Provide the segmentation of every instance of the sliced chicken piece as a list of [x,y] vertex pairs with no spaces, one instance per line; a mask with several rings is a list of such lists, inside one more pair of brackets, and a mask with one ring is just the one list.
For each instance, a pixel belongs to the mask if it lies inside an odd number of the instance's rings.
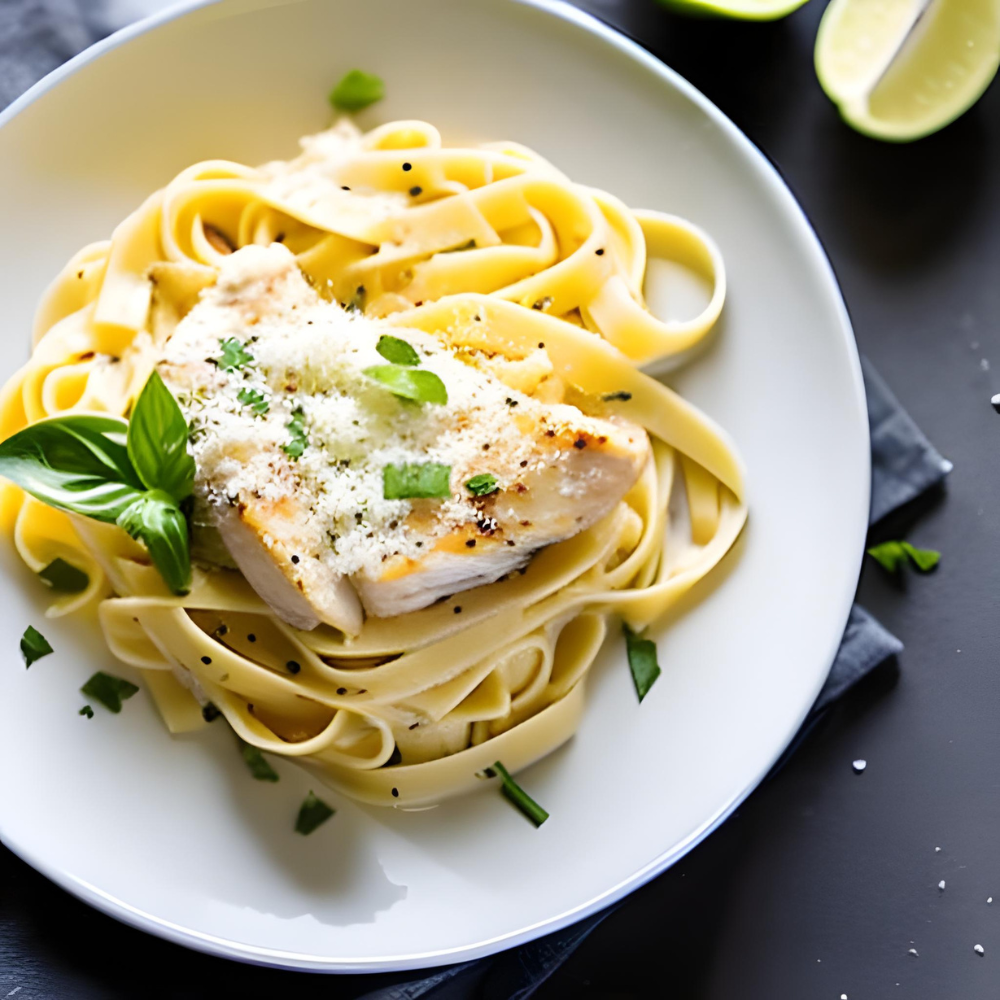
[[302,537],[303,511],[293,498],[274,502],[260,501],[216,506],[216,524],[227,549],[248,582],[281,619],[299,629],[311,630],[323,622],[353,636],[360,631],[363,619],[361,606],[357,594],[346,577],[334,571],[315,554],[308,554],[311,544]]
[[[390,617],[422,608],[443,597],[494,581],[526,564],[536,550],[584,531],[609,513],[635,483],[650,455],[649,439],[641,427],[589,417],[585,431],[564,425],[551,433],[542,422],[521,417],[519,421],[526,433],[535,435],[533,453],[513,482],[475,502],[478,519],[428,543],[426,555],[417,557],[396,556],[384,562],[376,574],[360,574],[353,578],[366,612],[377,617]],[[420,517],[411,517],[407,526],[421,534]]]
[[[511,358],[468,346],[454,350],[433,335],[354,315],[321,297],[307,284],[288,249],[276,244],[269,248],[249,246],[224,257],[217,278],[172,330],[157,367],[190,421],[196,468],[196,511],[215,524],[226,548],[251,585],[285,622],[306,630],[324,622],[352,635],[361,629],[364,613],[385,618],[422,608],[445,596],[494,581],[527,563],[534,551],[584,530],[606,515],[632,488],[649,456],[650,444],[643,428],[616,418],[600,418],[562,400],[565,389],[542,348]],[[433,498],[385,497],[383,477],[389,465],[446,467],[449,496]],[[447,402],[416,402],[385,386],[389,378],[411,371],[436,378],[447,391]],[[495,478],[495,491],[477,496],[466,484],[485,473]]]

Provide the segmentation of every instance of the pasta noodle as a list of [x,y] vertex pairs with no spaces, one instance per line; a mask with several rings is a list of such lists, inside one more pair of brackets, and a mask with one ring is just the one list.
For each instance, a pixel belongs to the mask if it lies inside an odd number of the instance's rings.
[[[9,380],[0,397],[0,438],[46,417],[75,411],[127,415],[174,329],[234,247],[283,241],[320,295],[359,306],[388,325],[423,330],[448,344],[516,354],[542,343],[562,381],[647,429],[653,456],[629,494],[601,523],[537,553],[523,572],[461,594],[462,615],[447,601],[393,618],[369,618],[355,638],[323,625],[305,633],[280,621],[237,571],[196,564],[190,594],[171,595],[143,547],[118,528],[48,508],[9,483],[0,487],[0,513],[21,558],[36,573],[60,557],[89,574],[86,591],[56,597],[48,613],[59,616],[95,606],[111,652],[139,671],[172,733],[203,727],[202,704],[213,702],[242,740],[310,767],[349,796],[378,805],[419,806],[473,788],[478,774],[499,758],[512,772],[536,760],[572,736],[582,712],[586,675],[616,614],[637,631],[654,622],[719,562],[746,521],[742,464],[724,433],[696,409],[637,367],[681,355],[707,334],[721,311],[726,281],[719,251],[694,225],[664,213],[631,210],[610,194],[578,186],[534,152],[510,142],[450,149],[430,124],[404,120],[361,133],[345,122],[306,140],[299,158],[253,168],[225,161],[202,162],[183,171],[118,226],[111,239],[84,247],[54,280],[37,311],[32,358]],[[707,307],[690,322],[659,321],[643,304],[647,257],[670,258],[703,275],[714,287]]]

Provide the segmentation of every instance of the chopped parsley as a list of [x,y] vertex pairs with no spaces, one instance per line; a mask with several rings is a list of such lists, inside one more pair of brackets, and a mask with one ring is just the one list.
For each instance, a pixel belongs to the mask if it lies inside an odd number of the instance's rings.
[[53,590],[63,593],[78,593],[84,591],[90,583],[88,575],[70,563],[58,557],[38,573],[39,578]]
[[242,740],[237,737],[242,756],[254,779],[261,781],[278,782],[280,777],[264,757],[260,749]]
[[253,362],[254,358],[246,349],[244,344],[235,337],[230,337],[220,341],[221,353],[217,361],[218,367],[224,371],[235,371]]
[[270,405],[269,401],[262,391],[249,387],[245,387],[240,390],[237,397],[239,402],[243,405],[249,407],[256,415],[262,415],[267,413]]
[[908,561],[921,572],[926,573],[936,567],[942,555],[939,551],[927,549],[918,549],[906,541],[893,541],[885,542],[867,549],[868,554],[872,556],[884,569],[891,573],[896,572],[900,566]]
[[450,466],[438,463],[414,463],[401,465],[387,464],[383,470],[383,495],[385,499],[443,498],[451,496],[449,481],[451,470]]
[[102,704],[111,712],[117,714],[121,712],[122,702],[130,698],[138,692],[139,688],[130,682],[114,675],[99,670],[80,689],[87,697]]
[[92,719],[94,716],[94,712],[91,706],[87,704],[80,709],[78,713],[80,716],[84,716],[89,719]]
[[356,69],[347,73],[339,82],[329,95],[329,101],[336,110],[344,112],[357,112],[384,98],[384,83],[380,77]]
[[392,364],[406,366],[416,366],[420,364],[420,357],[416,350],[405,340],[388,335],[382,335],[379,340],[376,349],[379,354]]
[[549,813],[530,797],[517,783],[502,764],[498,760],[491,769],[501,776],[502,783],[501,790],[503,795],[519,809],[536,827],[540,827],[549,817]]
[[210,723],[219,718],[222,713],[213,703],[209,702],[202,706],[202,717],[206,723]]
[[335,814],[335,810],[320,799],[311,790],[301,805],[296,821],[295,832],[305,836],[313,832]]
[[605,394],[601,397],[603,401],[607,402],[618,401],[629,401],[632,397],[632,393],[625,391],[617,391]]
[[495,492],[499,489],[497,480],[495,476],[489,473],[484,473],[474,476],[465,483],[466,488],[475,496],[484,496]]
[[657,660],[657,650],[654,642],[633,632],[627,624],[623,624],[629,665],[640,704],[661,673]]
[[25,631],[20,641],[20,648],[25,660],[26,669],[35,662],[41,658],[52,653],[53,649],[45,637],[32,626],[28,626]]
[[432,372],[424,370],[418,370],[394,364],[374,366],[364,369],[364,374],[380,384],[396,396],[420,403],[446,404],[448,400],[447,390],[439,376]]
[[305,417],[304,411],[298,407],[293,413],[290,422],[286,425],[291,441],[281,446],[286,454],[294,458],[300,457],[308,444],[308,435],[304,425]]

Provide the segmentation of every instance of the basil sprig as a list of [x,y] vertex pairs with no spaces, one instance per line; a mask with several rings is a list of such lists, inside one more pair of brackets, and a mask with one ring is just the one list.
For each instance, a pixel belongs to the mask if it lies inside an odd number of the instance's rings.
[[75,414],[45,419],[29,426],[0,443],[0,474],[48,506],[106,523],[117,524],[146,546],[154,563],[173,593],[184,594],[190,589],[191,575],[188,525],[179,505],[192,493],[195,468],[193,457],[187,452],[187,426],[180,409],[158,374],[152,373],[134,406],[130,420],[94,414]]
[[432,403],[444,405],[448,402],[446,387],[438,375],[429,371],[416,369],[396,364],[372,366],[364,369],[364,374],[380,384],[396,396],[420,403]]

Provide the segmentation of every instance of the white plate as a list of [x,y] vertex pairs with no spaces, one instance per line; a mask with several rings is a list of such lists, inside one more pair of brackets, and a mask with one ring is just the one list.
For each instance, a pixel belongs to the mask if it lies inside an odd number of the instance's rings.
[[0,132],[0,290],[8,348],[0,359],[3,378],[26,358],[32,308],[47,281],[82,243],[105,236],[145,195],[190,162],[217,156],[253,163],[294,153],[296,137],[328,122],[325,95],[340,73],[357,65],[383,75],[389,96],[371,118],[426,117],[452,138],[512,138],[534,147],[578,180],[611,190],[630,204],[678,212],[707,228],[727,260],[731,290],[719,336],[673,383],[731,431],[749,467],[750,523],[739,545],[660,638],[664,675],[639,709],[619,641],[611,642],[592,671],[587,714],[575,740],[524,775],[523,782],[553,816],[538,832],[492,790],[420,814],[368,809],[340,800],[336,818],[307,840],[292,834],[292,821],[310,780],[282,761],[277,786],[251,781],[221,725],[193,738],[169,738],[145,694],[132,699],[119,717],[80,718],[78,687],[96,668],[114,666],[98,636],[64,620],[43,625],[57,653],[24,671],[17,641],[27,623],[41,625],[42,589],[3,545],[0,696],[0,829],[3,842],[58,884],[126,922],[189,946],[244,960],[310,970],[383,970],[426,966],[484,955],[564,926],[628,893],[675,861],[727,816],[764,775],[800,724],[828,671],[848,613],[861,558],[869,491],[868,431],[857,352],[833,274],[809,225],[777,174],[743,136],[696,91],[640,48],[571,8],[543,1],[474,0],[230,0],[174,13],[118,34],[49,77],[3,116]]

